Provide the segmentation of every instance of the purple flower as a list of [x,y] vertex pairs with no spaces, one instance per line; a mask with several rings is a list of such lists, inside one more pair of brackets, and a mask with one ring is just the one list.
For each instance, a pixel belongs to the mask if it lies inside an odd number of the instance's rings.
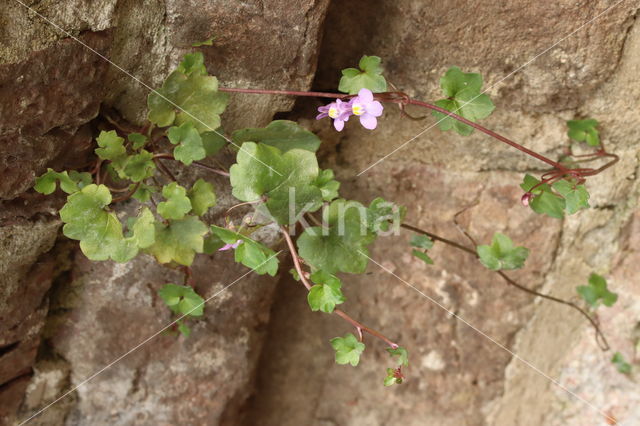
[[358,95],[349,102],[353,115],[358,116],[363,127],[371,130],[377,127],[377,117],[381,116],[383,111],[383,106],[379,101],[375,101],[372,93],[369,89],[363,88],[358,93]]
[[339,98],[336,101],[324,106],[318,107],[318,111],[321,113],[316,116],[317,121],[318,120],[328,116],[334,120],[333,122],[334,126],[337,131],[341,131],[344,127],[344,123],[348,120],[351,113],[351,108],[350,103],[342,102]]
[[235,243],[231,244],[226,244],[217,251],[224,251],[232,249],[236,249],[239,245],[243,243],[243,240],[237,240]]

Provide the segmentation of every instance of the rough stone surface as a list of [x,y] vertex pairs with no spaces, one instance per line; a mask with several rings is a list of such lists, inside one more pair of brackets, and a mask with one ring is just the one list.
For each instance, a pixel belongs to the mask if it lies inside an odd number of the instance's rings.
[[[376,242],[368,275],[346,278],[347,312],[406,346],[412,356],[406,384],[389,389],[381,385],[390,360],[381,343],[370,340],[359,368],[335,365],[328,339],[353,331],[338,318],[309,311],[301,285],[284,278],[268,326],[273,280],[246,277],[209,302],[204,320],[193,322],[193,338],[159,335],[43,414],[34,424],[223,424],[312,425],[477,425],[602,424],[602,417],[445,310],[452,312],[623,424],[638,423],[638,393],[634,381],[613,371],[609,353],[600,353],[584,320],[569,310],[513,290],[467,255],[438,245],[431,252],[436,264],[428,267],[410,256],[405,233]],[[333,2],[326,19],[316,89],[334,90],[341,68],[353,66],[363,53],[383,56],[389,81],[412,96],[427,100],[439,99],[438,77],[452,64],[482,74],[498,110],[482,123],[548,156],[559,156],[567,144],[565,120],[592,115],[601,122],[603,141],[622,158],[620,164],[588,182],[594,208],[562,221],[539,217],[518,204],[523,172],[540,173],[544,165],[478,133],[466,138],[432,129],[432,119],[410,123],[389,107],[376,132],[365,131],[352,122],[338,135],[324,121],[300,120],[323,138],[322,166],[333,168],[343,183],[342,195],[367,202],[380,195],[410,207],[407,220],[467,245],[451,220],[455,213],[468,207],[460,221],[478,241],[485,242],[498,230],[533,250],[525,270],[511,274],[525,285],[560,297],[575,298],[575,290],[593,270],[607,276],[622,300],[614,309],[601,311],[598,317],[614,348],[632,360],[637,337],[638,177],[640,27],[636,21],[638,1],[626,0],[607,11],[611,1],[508,2],[366,1]],[[20,403],[23,419],[140,343],[171,320],[154,295],[161,283],[183,278],[179,272],[159,268],[145,256],[128,265],[88,262],[79,254],[63,262],[67,248],[57,246],[49,255],[59,224],[52,216],[62,197],[42,198],[26,190],[46,167],[78,167],[84,164],[101,102],[132,123],[140,124],[148,88],[115,67],[107,65],[12,0],[0,12],[0,229],[2,279],[0,290],[0,350],[0,419],[10,419]],[[305,89],[313,78],[327,1],[199,1],[72,0],[61,3],[33,2],[37,11],[77,36],[147,85],[155,88],[193,42],[216,36],[214,46],[203,48],[209,66],[224,86]],[[266,124],[276,112],[292,108],[291,98],[234,95],[222,122],[225,130]],[[210,297],[245,272],[227,262],[201,258],[194,269],[198,290]],[[221,205],[206,219],[221,222],[221,213],[233,202],[221,180],[217,180]],[[420,136],[361,176],[356,175],[420,132]],[[312,117],[317,103],[299,102],[296,116]],[[258,389],[246,405],[256,368]],[[32,373],[31,366],[42,335],[44,341]]]
[[[155,293],[161,284],[181,277],[142,258],[126,267],[109,263],[91,264],[78,254],[50,290],[52,280],[64,262],[35,263],[39,254],[52,248],[60,223],[53,218],[64,200],[63,196],[41,197],[30,190],[36,176],[50,167],[60,170],[89,166],[93,138],[104,119],[93,121],[103,105],[135,125],[143,121],[149,88],[158,86],[193,42],[216,36],[216,45],[203,48],[210,70],[219,76],[222,85],[308,88],[314,76],[321,31],[328,0],[302,0],[286,4],[274,1],[226,2],[194,1],[77,0],[64,2],[25,2],[34,12],[12,0],[0,11],[0,216],[0,232],[8,245],[0,250],[0,263],[4,269],[0,301],[2,363],[0,367],[0,423],[9,422],[21,402],[23,420],[152,334],[169,321],[168,311],[157,303]],[[211,302],[205,320],[194,325],[191,340],[161,335],[99,377],[45,412],[35,422],[41,424],[150,424],[202,424],[233,423],[249,392],[270,303],[274,279],[246,278]],[[232,97],[232,106],[222,120],[225,129],[265,125],[276,112],[290,110],[294,100],[284,97],[265,99]],[[246,272],[222,258],[198,261],[194,270],[199,290],[209,296]],[[222,213],[234,202],[221,180],[218,184],[219,208],[207,218],[222,224]],[[39,361],[31,371],[44,327],[45,343],[40,347]],[[25,250],[20,256],[11,251],[14,241]],[[195,175],[179,174],[180,179],[193,180]],[[22,319],[20,328],[9,329]],[[53,295],[50,309],[47,292]]]
[[[439,99],[438,77],[452,64],[483,74],[498,109],[484,124],[536,150],[557,158],[567,144],[565,120],[592,115],[601,122],[603,141],[623,159],[616,167],[589,181],[592,209],[562,221],[538,217],[520,205],[518,185],[524,173],[539,173],[545,166],[478,133],[466,138],[430,128],[434,121],[410,122],[388,107],[375,133],[349,122],[345,131],[337,135],[327,122],[312,124],[323,138],[324,167],[333,167],[344,184],[342,194],[367,202],[378,195],[408,206],[407,221],[467,244],[451,222],[455,212],[471,207],[460,219],[478,241],[487,242],[494,231],[504,232],[533,251],[525,269],[513,275],[524,285],[561,297],[577,300],[575,286],[584,284],[591,270],[606,275],[625,302],[599,316],[614,349],[633,359],[637,309],[632,246],[633,225],[628,225],[638,199],[638,49],[637,2],[623,2],[509,77],[510,73],[606,9],[610,2],[501,3],[433,2],[384,1],[371,8],[359,1],[332,5],[329,11],[316,84],[317,90],[335,90],[341,68],[355,65],[362,53],[382,56],[390,82],[411,95],[426,100]],[[631,380],[615,371],[609,362],[612,354],[600,352],[584,319],[566,307],[535,299],[506,286],[499,277],[486,272],[470,257],[443,246],[431,250],[436,264],[428,267],[411,258],[404,236],[377,242],[371,257],[383,266],[370,265],[368,276],[347,278],[345,310],[409,348],[411,359],[407,382],[389,390],[381,385],[389,359],[380,343],[367,338],[368,349],[358,368],[333,365],[329,338],[351,331],[341,320],[309,312],[303,300],[291,306],[291,298],[303,298],[303,290],[288,282],[281,284],[285,302],[276,305],[251,413],[245,424],[378,425],[396,423],[414,425],[475,425],[604,424],[603,412],[616,417],[624,424],[637,423],[637,393]],[[438,303],[591,403],[602,412],[574,398],[484,336],[444,312]],[[361,176],[357,174],[420,133],[418,137]],[[318,103],[309,102],[299,116],[310,117]],[[432,302],[405,284],[421,290]],[[415,116],[425,112],[411,109]]]

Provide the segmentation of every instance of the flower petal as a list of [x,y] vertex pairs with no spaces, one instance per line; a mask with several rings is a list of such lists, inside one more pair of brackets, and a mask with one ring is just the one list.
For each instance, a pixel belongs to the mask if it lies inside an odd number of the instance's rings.
[[328,116],[328,113],[324,112],[321,113],[316,116],[316,120],[319,120]]
[[366,113],[358,117],[360,118],[360,122],[364,128],[371,130],[375,129],[377,126],[377,121],[376,117],[370,114]]
[[333,123],[336,130],[338,131],[342,131],[344,127],[344,120],[336,119],[335,119]]
[[383,109],[383,105],[378,101],[373,101],[366,106],[366,112],[376,117],[378,117],[382,115]]
[[358,98],[359,96],[361,102],[366,104],[373,101],[373,95],[372,93],[369,89],[363,88],[358,92]]

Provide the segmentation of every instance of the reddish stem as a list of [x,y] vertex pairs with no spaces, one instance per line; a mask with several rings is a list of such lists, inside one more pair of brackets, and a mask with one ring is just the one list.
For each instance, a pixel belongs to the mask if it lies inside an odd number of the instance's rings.
[[[400,346],[389,339],[381,333],[362,324],[351,317],[343,311],[339,309],[334,309],[334,313],[355,327],[361,338],[363,331],[387,343],[391,348],[395,349]],[[294,244],[288,231],[285,227],[281,227],[281,231],[286,241],[293,260],[295,269],[300,277],[300,279],[307,290],[309,291],[312,286],[307,277],[307,273],[303,270]]]

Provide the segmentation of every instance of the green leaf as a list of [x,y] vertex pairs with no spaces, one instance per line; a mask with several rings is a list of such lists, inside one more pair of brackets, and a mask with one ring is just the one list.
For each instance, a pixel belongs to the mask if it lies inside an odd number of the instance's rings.
[[286,120],[277,120],[272,122],[264,128],[249,128],[238,130],[233,132],[232,139],[235,144],[240,145],[245,142],[250,142],[261,143],[278,148],[283,153],[293,149],[302,149],[313,152],[316,152],[321,143],[320,139],[313,133],[307,130],[295,122]]
[[146,250],[151,254],[154,255],[159,263],[164,263],[175,262],[182,265],[189,266],[192,264],[195,254],[203,252],[204,236],[208,230],[207,226],[195,216],[187,216],[180,220],[171,220],[168,225],[160,223],[156,223],[156,232],[155,243]]
[[426,254],[428,253],[415,249],[412,250],[412,255],[417,258],[421,260],[427,264],[432,264],[435,262]]
[[570,138],[580,142],[586,142],[589,146],[593,146],[595,147],[600,145],[599,133],[597,129],[598,121],[594,119],[587,119],[583,120],[571,120],[567,121],[568,129],[568,135]]
[[222,128],[219,128],[215,131],[205,132],[200,135],[202,139],[202,144],[205,150],[207,156],[212,156],[218,153],[227,143],[227,141],[223,135],[224,135]]
[[130,222],[129,227],[132,235],[126,239],[133,242],[134,242],[136,246],[143,249],[151,246],[155,241],[155,224],[156,222],[152,212],[145,206],[141,211],[137,218],[133,218]]
[[160,90],[151,93],[148,97],[149,121],[161,127],[166,127],[174,124],[181,125],[185,123],[192,123],[199,132],[212,131],[220,126],[220,115],[225,109],[228,102],[228,95],[218,91],[218,82],[216,77],[198,74],[197,68],[190,67],[191,74],[187,75],[179,71],[174,71],[167,79]]
[[128,135],[128,139],[132,144],[132,149],[137,150],[141,148],[145,145],[147,141],[147,137],[145,135],[138,133],[131,133]]
[[191,333],[191,329],[185,324],[181,321],[179,321],[178,324],[178,331],[183,335],[188,338],[189,337]]
[[628,363],[620,352],[616,352],[613,356],[611,360],[611,361],[616,367],[616,368],[620,373],[625,374],[630,374],[632,369],[631,364]]
[[339,91],[350,94],[357,94],[362,88],[366,88],[374,92],[385,92],[387,89],[387,84],[385,79],[382,75],[381,58],[377,56],[368,56],[364,55],[359,62],[359,69],[353,68],[342,69],[342,76],[339,83]]
[[322,270],[318,270],[311,274],[310,278],[315,284],[311,288],[308,294],[308,302],[312,311],[321,311],[327,313],[332,313],[336,305],[342,303],[346,300],[341,291],[341,282],[337,277]]
[[367,221],[369,229],[373,232],[377,234],[381,232],[388,232],[392,225],[394,233],[398,231],[401,223],[405,216],[406,212],[406,208],[378,197],[372,201],[367,210]]
[[266,196],[266,206],[268,211],[279,224],[287,224],[298,220],[298,215],[304,212],[312,212],[320,208],[322,201],[322,192],[317,186],[313,185],[318,176],[319,170],[315,154],[309,151],[298,149],[294,149],[283,153],[277,148],[268,145],[245,142],[237,154],[237,163],[230,168],[230,180],[233,188],[232,195],[242,201],[256,201]]
[[124,164],[123,174],[133,182],[139,182],[152,176],[155,174],[156,167],[153,161],[153,154],[143,149],[138,154],[129,156]]
[[398,357],[397,361],[397,365],[400,366],[407,366],[409,365],[408,358],[408,352],[405,348],[401,347],[398,347],[394,349],[392,348],[388,348],[386,349],[390,354],[393,357]]
[[588,285],[586,286],[578,286],[576,289],[579,295],[592,307],[596,307],[601,300],[605,306],[609,307],[613,306],[617,300],[618,295],[608,290],[606,279],[598,274],[592,273],[589,278]]
[[65,224],[63,228],[64,235],[71,239],[79,240],[82,252],[91,260],[106,260],[110,258],[119,257],[119,253],[125,248],[121,224],[115,215],[103,209],[113,200],[107,186],[92,184],[69,196],[65,205],[60,211],[60,217]]
[[235,261],[241,263],[261,275],[266,273],[272,276],[276,275],[278,268],[278,261],[276,253],[263,245],[248,237],[228,229],[212,225],[211,232],[220,238],[226,244],[233,244],[242,239],[242,243],[234,250],[235,256]]
[[[132,196],[135,199],[141,202],[146,202],[150,200],[152,194],[158,192],[158,188],[154,186],[148,185],[141,183],[138,188]],[[130,187],[131,190],[136,186],[132,184]]]
[[410,241],[410,243],[412,246],[428,250],[432,248],[434,243],[433,242],[430,237],[426,236],[428,235],[423,235],[419,234],[421,235],[413,235]]
[[163,187],[162,194],[168,201],[159,203],[157,207],[157,211],[164,219],[182,219],[192,208],[191,201],[186,195],[186,189],[175,182],[173,182]]
[[177,145],[174,150],[174,158],[186,165],[190,165],[194,161],[198,161],[203,159],[206,157],[206,153],[201,136],[191,122],[187,122],[179,127],[171,127],[168,132],[168,138],[172,144]]
[[164,285],[159,291],[159,295],[170,309],[175,313],[179,315],[184,315],[198,317],[203,315],[204,305],[205,302],[203,298],[196,293],[192,287],[173,284],[169,283]]
[[503,270],[518,269],[522,268],[529,254],[529,250],[521,246],[514,247],[512,240],[506,235],[499,233],[495,233],[492,240],[492,245],[481,245],[477,247],[477,253],[482,264],[490,270]]
[[395,384],[401,384],[403,379],[396,377],[396,370],[392,368],[387,368],[387,375],[384,380],[384,386],[391,386]]
[[334,172],[330,169],[324,169],[326,170],[321,170],[317,178],[313,183],[313,185],[319,188],[321,192],[324,201],[331,201],[338,197],[338,193],[340,185],[340,182],[334,180]]
[[124,146],[124,139],[118,136],[115,130],[106,132],[102,130],[97,139],[97,142],[100,148],[96,148],[95,152],[100,158],[104,160],[117,161],[126,154],[126,150]]
[[37,192],[47,195],[49,195],[55,191],[57,182],[59,181],[61,189],[68,194],[74,193],[91,183],[91,175],[88,173],[79,173],[72,170],[70,176],[67,171],[60,172],[56,172],[49,167],[46,172],[41,176],[37,178],[34,188]]
[[186,54],[177,69],[177,71],[186,75],[192,75],[190,74],[201,75],[207,75],[207,70],[204,64],[204,55],[200,52],[195,52]]
[[332,202],[330,206],[324,211],[324,223],[328,224],[329,228],[313,227],[306,229],[300,236],[297,241],[300,256],[315,269],[320,269],[332,274],[336,272],[363,273],[368,262],[368,245],[375,240],[375,235],[367,228],[367,209],[361,204],[355,201],[348,201],[340,199]]
[[586,209],[590,207],[588,201],[590,196],[584,185],[582,184],[577,185],[568,181],[563,179],[552,184],[553,189],[563,196],[565,200],[566,209],[568,214],[573,214],[582,209]]
[[336,364],[351,364],[353,367],[358,365],[360,356],[365,348],[365,344],[358,341],[352,333],[348,333],[343,337],[338,337],[331,339],[330,343],[336,352],[335,357]]
[[192,47],[193,47],[212,46],[214,41],[216,37],[215,36],[203,41],[197,42],[192,43]]
[[524,179],[523,183],[520,185],[523,190],[534,194],[533,199],[529,201],[529,205],[537,214],[545,214],[551,217],[561,219],[564,217],[564,212],[566,204],[565,199],[554,193],[549,185],[545,183],[536,187],[535,187],[540,181],[534,177],[527,174]]
[[289,272],[292,276],[295,281],[300,281],[300,279],[301,279],[299,274],[295,268],[293,268],[289,270]]
[[[470,121],[475,122],[489,116],[495,108],[494,104],[486,94],[481,93],[482,83],[482,75],[473,73],[464,73],[456,66],[450,68],[440,80],[441,86],[447,99],[443,99],[435,102],[435,105],[461,116]],[[453,129],[461,135],[468,135],[473,132],[473,128],[447,115],[437,111],[433,111],[432,113],[438,121],[438,125],[442,131]]]
[[187,195],[190,200],[193,211],[196,215],[201,216],[207,212],[212,207],[216,205],[216,196],[212,184],[201,179],[198,179],[189,191]]

